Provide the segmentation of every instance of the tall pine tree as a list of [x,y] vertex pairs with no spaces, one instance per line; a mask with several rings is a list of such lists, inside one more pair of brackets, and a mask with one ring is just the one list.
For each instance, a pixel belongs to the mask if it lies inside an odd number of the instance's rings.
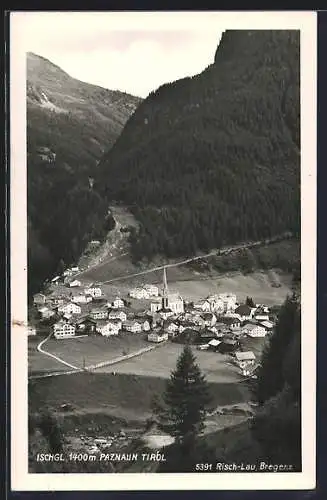
[[163,397],[164,405],[156,404],[154,410],[158,417],[160,426],[176,438],[176,442],[185,443],[194,439],[203,429],[206,412],[206,408],[211,400],[207,383],[204,376],[196,363],[196,359],[189,345],[186,344],[177,362],[176,368],[172,373],[170,379],[167,383],[166,390]]

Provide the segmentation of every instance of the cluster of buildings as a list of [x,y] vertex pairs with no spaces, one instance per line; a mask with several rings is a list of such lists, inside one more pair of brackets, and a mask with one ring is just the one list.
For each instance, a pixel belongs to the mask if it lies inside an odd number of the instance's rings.
[[[245,337],[260,338],[265,337],[273,328],[275,324],[271,320],[269,308],[262,304],[238,304],[236,294],[227,293],[215,294],[195,303],[185,302],[179,294],[173,293],[168,289],[166,270],[164,267],[162,291],[156,285],[150,284],[130,290],[126,299],[119,296],[109,299],[100,285],[94,284],[83,287],[81,283],[72,277],[65,285],[73,290],[63,295],[54,293],[47,295],[39,293],[34,296],[34,304],[41,318],[50,319],[54,337],[58,339],[70,338],[82,335],[98,334],[107,337],[126,332],[146,335],[148,342],[159,343],[169,340],[184,343],[189,342],[197,345],[200,350],[212,350],[224,353],[233,353],[244,375],[255,363],[255,357],[252,351],[244,352],[240,346],[240,339]],[[146,300],[144,309],[132,306],[130,299],[137,301]]]

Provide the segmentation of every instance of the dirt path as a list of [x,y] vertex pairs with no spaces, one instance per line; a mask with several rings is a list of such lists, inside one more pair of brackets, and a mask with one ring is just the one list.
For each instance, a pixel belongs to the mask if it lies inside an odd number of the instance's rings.
[[73,369],[74,370],[79,370],[79,368],[65,361],[57,356],[42,349],[42,346],[49,340],[52,335],[52,333],[51,332],[48,336],[37,345],[37,350],[41,353],[56,360],[57,361]]

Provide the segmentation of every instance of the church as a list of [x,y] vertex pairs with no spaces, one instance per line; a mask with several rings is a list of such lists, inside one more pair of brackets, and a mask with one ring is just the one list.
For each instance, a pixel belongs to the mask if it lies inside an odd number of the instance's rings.
[[178,315],[184,312],[184,302],[182,298],[176,293],[170,293],[168,289],[166,270],[164,267],[163,274],[163,285],[162,296],[155,301],[157,302],[151,303],[151,312],[159,312],[160,316],[164,319],[166,319],[173,315]]

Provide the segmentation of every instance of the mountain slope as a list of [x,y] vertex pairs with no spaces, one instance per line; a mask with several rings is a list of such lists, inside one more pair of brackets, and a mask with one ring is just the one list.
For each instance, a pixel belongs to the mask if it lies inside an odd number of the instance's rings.
[[96,173],[98,162],[104,151],[112,146],[130,115],[134,112],[141,99],[121,92],[108,90],[76,80],[49,61],[32,53],[27,53],[27,139],[28,161],[29,279],[30,290],[36,289],[42,280],[55,271],[60,259],[68,263],[78,258],[86,243],[93,237],[101,237],[105,230],[105,219],[107,211],[107,202],[93,190],[93,178]]
[[246,31],[225,31],[218,47],[213,64],[199,75],[163,85],[140,104],[135,114],[131,116],[118,140],[100,163],[96,186],[107,199],[119,199],[132,206],[142,226],[140,233],[132,236],[135,258],[152,257],[157,253],[175,256],[242,240],[262,238],[289,230],[297,233],[299,229],[300,203],[299,37],[299,31],[272,30]]

